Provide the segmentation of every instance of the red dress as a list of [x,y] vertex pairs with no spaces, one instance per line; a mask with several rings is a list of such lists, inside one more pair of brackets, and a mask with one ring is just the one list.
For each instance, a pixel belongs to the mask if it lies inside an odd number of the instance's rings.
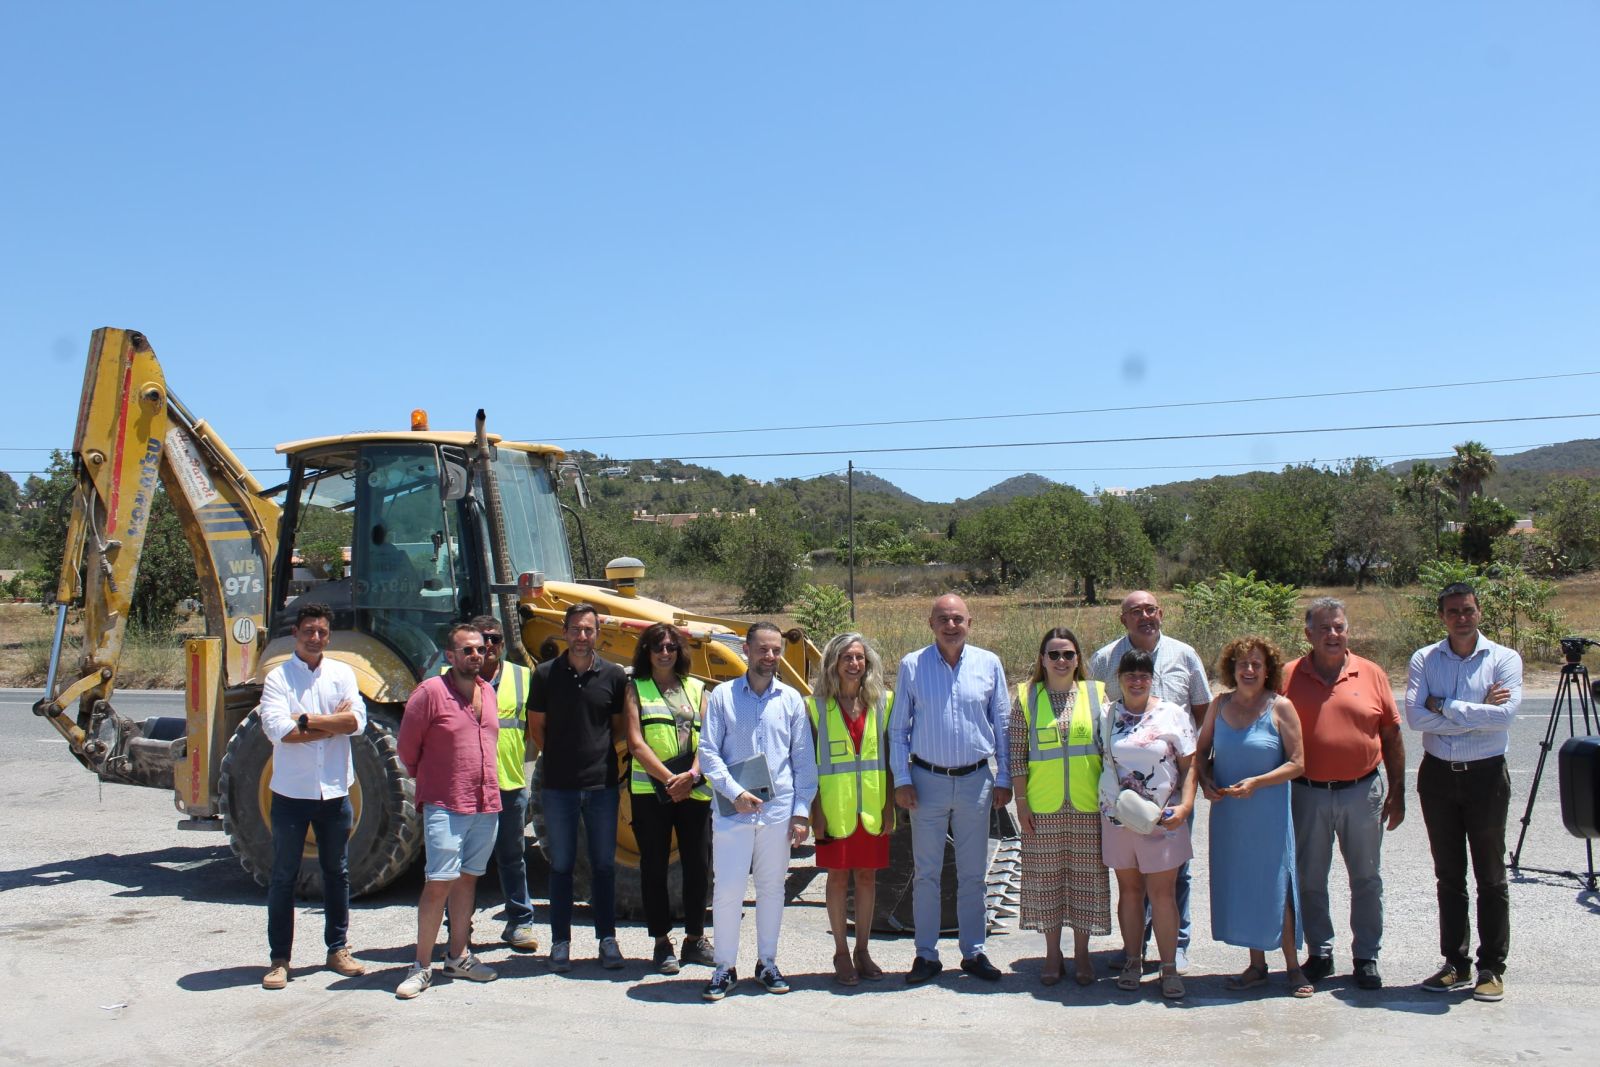
[[[889,836],[888,832],[872,835],[859,823],[851,837],[820,842],[816,848],[815,859],[818,867],[827,870],[850,869],[885,869],[889,864]],[[855,751],[859,753],[868,716],[864,714],[853,719],[844,715]]]

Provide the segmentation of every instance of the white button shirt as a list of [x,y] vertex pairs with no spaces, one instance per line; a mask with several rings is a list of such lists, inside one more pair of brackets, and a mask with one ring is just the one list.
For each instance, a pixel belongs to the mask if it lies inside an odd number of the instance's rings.
[[301,713],[312,717],[335,713],[346,699],[358,720],[356,734],[366,730],[367,712],[352,669],[344,663],[323,656],[316,669],[311,668],[295,653],[284,663],[271,671],[264,684],[259,714],[265,731],[274,746],[271,791],[289,798],[324,800],[348,796],[354,772],[349,735],[339,735],[315,742],[284,744],[281,740],[297,729]]

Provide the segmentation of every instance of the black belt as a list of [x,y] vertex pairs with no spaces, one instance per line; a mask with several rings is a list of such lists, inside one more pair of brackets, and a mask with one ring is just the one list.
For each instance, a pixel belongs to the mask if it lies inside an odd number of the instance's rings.
[[1304,786],[1332,791],[1342,790],[1371,780],[1378,772],[1376,768],[1357,779],[1347,780],[1319,781],[1302,778],[1294,779],[1295,783]]
[[910,755],[910,761],[912,765],[929,772],[948,777],[959,777],[964,776],[986,765],[988,760],[983,760],[961,767],[948,768],[935,765],[928,762],[915,755]]
[[1487,769],[1503,764],[1505,760],[1505,755],[1493,756],[1471,761],[1455,761],[1447,760],[1425,753],[1423,758],[1442,765],[1453,772],[1461,773]]

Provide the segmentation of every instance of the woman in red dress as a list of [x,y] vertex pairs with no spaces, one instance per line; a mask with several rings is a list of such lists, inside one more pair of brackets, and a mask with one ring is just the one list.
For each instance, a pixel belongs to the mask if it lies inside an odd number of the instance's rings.
[[[819,792],[810,809],[817,842],[816,865],[828,871],[825,900],[835,941],[835,980],[847,986],[883,978],[883,970],[872,960],[868,948],[874,910],[876,871],[887,867],[894,809],[886,731],[893,697],[884,684],[881,658],[860,633],[845,633],[826,643],[808,707],[817,744]],[[846,939],[847,898],[852,875],[855,883],[856,942],[853,955]]]

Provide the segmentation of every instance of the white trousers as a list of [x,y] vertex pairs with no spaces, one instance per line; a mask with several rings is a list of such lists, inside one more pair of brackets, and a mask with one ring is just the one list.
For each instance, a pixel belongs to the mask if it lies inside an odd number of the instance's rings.
[[713,828],[713,864],[714,874],[713,911],[714,957],[718,969],[733,968],[736,962],[745,893],[753,871],[755,886],[757,946],[757,960],[775,961],[781,928],[785,886],[790,857],[790,828],[787,820],[767,825],[741,825]]

